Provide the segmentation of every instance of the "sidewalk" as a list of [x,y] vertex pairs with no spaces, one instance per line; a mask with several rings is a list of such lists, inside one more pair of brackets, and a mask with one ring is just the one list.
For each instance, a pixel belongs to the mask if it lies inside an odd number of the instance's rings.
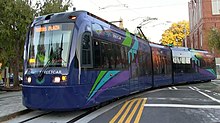
[[10,118],[10,117],[14,117],[22,112],[24,112],[26,109],[27,108],[22,105],[22,91],[13,92],[9,92],[3,91],[0,90],[0,122],[3,121],[4,121]]

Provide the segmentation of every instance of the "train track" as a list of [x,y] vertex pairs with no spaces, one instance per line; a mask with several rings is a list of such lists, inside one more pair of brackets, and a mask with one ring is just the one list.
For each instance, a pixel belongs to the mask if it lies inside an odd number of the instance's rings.
[[[144,93],[140,92],[127,97],[128,96],[108,102],[107,102],[96,107],[91,109],[75,111],[63,112],[45,111],[35,111],[29,110],[24,113],[19,114],[18,116],[14,116],[10,118],[11,119],[4,122],[6,123],[46,123],[64,123],[64,122],[68,123],[72,123],[77,121],[91,114],[91,116],[93,112],[100,112],[98,111],[102,110],[106,111],[111,109],[118,105],[119,105],[127,100],[141,96]],[[156,90],[151,90],[147,93],[149,93],[160,90],[160,89]],[[98,113],[94,113],[96,114]]]
[[45,111],[30,111],[25,114],[21,114],[15,117],[11,117],[11,119],[7,121],[4,122],[6,123],[32,123],[39,122],[44,123],[42,122],[57,123],[61,123],[65,122],[68,123],[72,123],[87,115],[96,110],[97,109],[89,109],[89,110],[71,111],[67,112],[63,112]]

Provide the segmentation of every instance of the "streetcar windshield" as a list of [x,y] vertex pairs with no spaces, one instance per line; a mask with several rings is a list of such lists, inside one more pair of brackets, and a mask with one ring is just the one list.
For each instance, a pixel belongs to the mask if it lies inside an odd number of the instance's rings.
[[69,56],[69,52],[71,41],[72,33],[74,25],[75,24],[69,23],[61,23],[57,24],[50,24],[38,25],[34,27],[31,28],[31,31],[29,37],[28,59],[28,67],[31,68],[43,67],[46,65],[49,67],[67,67],[68,60]]

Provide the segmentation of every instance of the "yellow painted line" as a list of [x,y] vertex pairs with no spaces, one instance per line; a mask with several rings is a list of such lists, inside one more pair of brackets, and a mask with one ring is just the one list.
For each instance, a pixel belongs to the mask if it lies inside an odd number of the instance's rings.
[[114,123],[118,118],[124,110],[130,101],[127,101],[122,107],[119,111],[113,118],[109,123]]
[[128,123],[130,123],[132,118],[133,118],[134,115],[137,110],[137,109],[139,106],[142,100],[143,99],[138,99],[138,101],[133,110],[125,122]]
[[139,121],[141,117],[144,107],[145,102],[146,104],[147,99],[145,98],[142,103],[140,109],[134,122],[135,123],[139,123]]
[[133,100],[131,102],[122,116],[119,121],[119,123],[122,123],[129,112],[134,103],[137,99]]

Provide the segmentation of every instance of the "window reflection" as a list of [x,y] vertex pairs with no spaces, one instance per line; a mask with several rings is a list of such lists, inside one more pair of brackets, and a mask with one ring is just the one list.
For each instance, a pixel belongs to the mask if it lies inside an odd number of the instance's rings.
[[44,25],[36,26],[31,29],[31,32],[29,37],[30,41],[28,55],[29,53],[28,60],[28,67],[33,67],[31,68],[39,67],[43,67],[48,63],[49,66],[56,67],[66,67],[67,65],[68,58],[71,39],[72,30],[74,25],[72,24],[46,24]]

